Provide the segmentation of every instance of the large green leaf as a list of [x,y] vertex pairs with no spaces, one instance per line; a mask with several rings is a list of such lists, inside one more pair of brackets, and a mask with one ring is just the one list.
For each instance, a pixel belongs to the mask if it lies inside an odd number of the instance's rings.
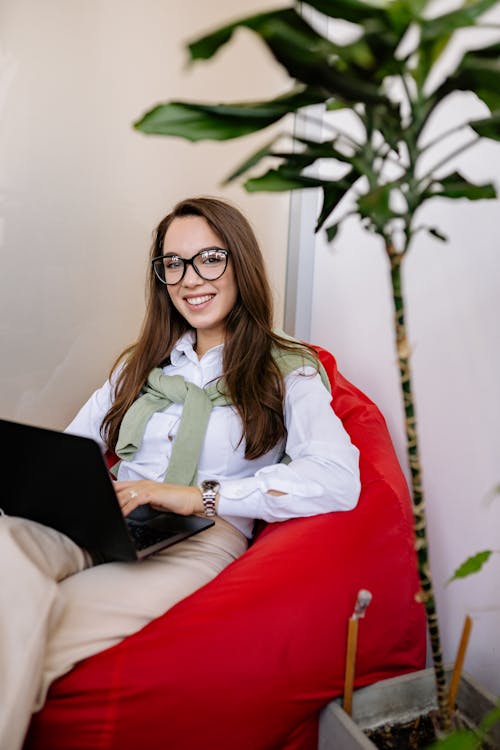
[[358,70],[362,68],[375,70],[378,64],[369,48],[362,39],[344,47],[334,44],[316,31],[292,8],[285,9],[241,19],[193,42],[188,46],[192,59],[205,59],[213,55],[218,48],[229,39],[236,28],[241,27],[249,28],[260,36],[278,62],[283,65],[291,77],[304,83],[324,88],[326,94],[337,96],[351,102],[387,102],[386,96],[379,90],[378,84],[371,80],[369,75],[360,75]]
[[452,77],[451,84],[453,89],[474,91],[479,98],[483,100],[492,111],[500,108],[500,42],[483,50],[475,50],[464,55],[457,69],[456,75]]
[[375,226],[378,231],[382,232],[388,223],[393,217],[393,213],[390,207],[390,195],[392,187],[389,185],[380,185],[359,197],[357,201],[358,210],[361,217],[369,220],[371,224]]
[[224,180],[224,184],[228,184],[242,175],[250,169],[255,166],[263,159],[270,156],[274,145],[281,135],[278,135],[262,147],[253,153],[243,162]]
[[470,127],[482,137],[484,137],[496,140],[500,140],[500,111],[496,111],[491,117],[472,121],[469,122]]
[[[351,189],[361,175],[353,168],[338,181],[325,183],[322,187],[323,193],[323,198],[322,207],[316,223],[315,232],[319,231],[334,210],[343,198]],[[337,232],[338,224],[328,226],[327,236],[330,242]]]
[[386,5],[388,17],[394,28],[407,28],[412,23],[421,19],[422,13],[429,3],[428,0],[390,0]]
[[481,722],[480,727],[482,731],[487,732],[498,723],[500,722],[500,703],[498,703],[494,709],[487,714]]
[[[357,0],[342,0],[335,2],[328,0],[308,0],[307,4],[323,13],[327,16],[352,22],[360,25],[360,35],[356,41],[342,48],[341,58],[365,70],[369,70],[373,82],[380,83],[387,75],[399,73],[402,62],[396,58],[395,52],[411,20],[408,10],[410,3],[405,0],[393,0],[389,4],[384,0],[380,2],[361,2]],[[414,0],[414,2],[424,3],[428,0]]]
[[372,138],[374,131],[381,133],[385,141],[391,148],[394,152],[398,153],[400,144],[405,141],[407,129],[402,123],[399,108],[396,106],[391,107],[373,106],[365,113],[363,120],[368,132],[368,139]]
[[373,35],[373,42],[376,36],[383,38],[384,46],[395,49],[404,33],[412,21],[416,19],[426,4],[427,0],[386,0],[375,0],[371,2],[364,2],[360,0],[315,0],[306,0],[306,4],[314,8],[327,16],[352,22],[361,25],[368,34]]
[[428,747],[428,750],[477,750],[483,747],[491,747],[491,737],[487,734],[491,728],[495,726],[500,720],[500,705],[497,705],[493,710],[488,712],[477,729],[464,729],[456,730],[444,738],[437,741]]
[[375,66],[370,70],[370,74],[373,81],[380,84],[385,80],[387,76],[400,74],[404,68],[404,62],[396,56],[396,50],[404,33],[397,34],[391,30],[387,29],[379,29],[376,24],[370,24],[363,36],[363,43],[369,48],[373,58],[376,62]]
[[258,34],[271,48],[281,49],[280,38],[285,36],[296,45],[296,54],[301,55],[306,47],[313,56],[319,52],[323,59],[316,61],[322,63],[327,56],[339,54],[343,61],[356,65],[362,68],[373,68],[381,62],[373,56],[370,48],[362,38],[344,46],[340,46],[330,41],[316,31],[297,13],[290,7],[240,19],[192,42],[188,46],[191,60],[208,59],[232,38],[233,34],[237,28],[246,28]]
[[485,48],[468,52],[463,56],[454,73],[443,82],[430,98],[432,108],[447,95],[457,90],[466,91],[473,91],[479,98],[483,100],[492,111],[500,109],[500,43],[496,43]]
[[479,48],[471,50],[465,53],[463,60],[471,59],[475,60],[479,60],[483,59],[492,61],[497,60],[498,62],[498,56],[500,52],[500,42],[495,42],[484,47]]
[[433,18],[425,20],[421,22],[421,41],[425,42],[448,36],[455,30],[469,26],[474,25],[479,17],[488,10],[497,4],[498,0],[479,0],[476,2],[465,3],[461,8]]
[[426,192],[426,198],[436,197],[459,198],[465,198],[470,200],[491,199],[496,198],[496,189],[492,183],[475,184],[466,179],[458,172],[454,172],[446,177],[435,181],[430,191]]
[[314,163],[317,158],[314,154],[310,153],[306,150],[300,152],[278,151],[270,151],[269,156],[278,158],[284,160],[282,167],[296,169],[302,171]]
[[342,221],[340,221],[328,226],[325,231],[326,231],[326,235],[327,239],[328,242],[332,242],[336,236],[338,232],[341,222]]
[[420,88],[423,88],[430,72],[435,64],[440,58],[446,49],[453,36],[452,32],[441,35],[438,37],[425,40],[421,40],[417,50],[417,65],[414,74],[415,79]]
[[305,176],[301,174],[300,170],[283,167],[269,170],[264,174],[258,177],[249,179],[245,183],[245,189],[249,192],[257,192],[270,191],[272,192],[293,190],[297,189],[322,187],[325,181],[315,178]]
[[287,166],[296,169],[303,169],[312,164],[318,159],[334,159],[341,162],[350,163],[351,158],[337,149],[332,141],[318,141],[297,137],[293,140],[299,147],[297,151],[287,152],[276,150],[275,145],[281,134],[252,154],[226,178],[225,183],[231,182],[258,164],[264,158],[277,158],[285,160]]
[[498,3],[498,0],[479,0],[475,2],[464,3],[461,8],[433,18],[420,20],[419,24],[421,29],[418,51],[419,59],[417,71],[417,79],[422,84],[434,64],[440,57],[446,48],[454,33],[458,29],[473,25],[482,14]]
[[479,744],[479,739],[476,734],[469,730],[457,730],[443,739],[439,740],[428,747],[428,750],[478,750]]
[[316,64],[324,65],[328,55],[336,54],[338,47],[317,32],[292,8],[285,8],[237,20],[232,23],[196,40],[187,46],[192,60],[205,59],[212,56],[221,45],[229,40],[236,29],[240,27],[249,29],[258,34],[275,53],[275,49],[280,50],[283,43],[288,42],[298,59],[309,54]]
[[360,174],[352,165],[347,174],[336,180],[327,180],[302,174],[303,170],[311,165],[318,159],[332,159],[344,163],[351,163],[352,159],[336,149],[331,141],[318,141],[302,138],[295,138],[296,142],[305,147],[301,151],[289,152],[278,151],[274,149],[275,139],[249,157],[228,179],[234,179],[255,165],[263,158],[269,157],[282,159],[283,163],[277,168],[270,169],[263,175],[247,180],[245,187],[249,192],[266,191],[280,191],[307,188],[314,188],[321,187],[323,191],[323,207],[320,213],[315,231],[319,230],[325,221],[342,198],[350,189]]
[[277,9],[269,12],[261,13],[240,19],[219,28],[195,40],[187,45],[188,50],[192,61],[211,58],[223,45],[230,41],[235,31],[240,27],[245,28],[259,33],[265,26],[268,20],[279,18],[283,13],[287,14],[289,9]]
[[[341,48],[314,31],[310,25],[292,8],[284,8],[239,19],[189,43],[188,50],[192,61],[211,58],[223,45],[230,41],[236,29],[240,28],[246,28],[258,34],[265,40],[274,36],[286,26],[290,32],[300,35],[301,44],[308,43],[312,47],[319,43],[327,46],[330,51],[335,52],[342,48],[342,57],[346,60],[361,63],[366,51],[361,55],[362,46],[354,43]],[[340,3],[332,3],[326,0],[322,5],[334,12],[327,14],[348,20],[357,20],[378,18],[380,22],[373,29],[373,23],[369,28],[371,33],[383,34],[384,28],[383,19],[387,23],[387,13],[371,5],[348,0],[344,0]],[[372,66],[376,62],[371,54],[368,60]],[[390,42],[395,45],[398,41],[393,35]],[[354,12],[355,8],[364,10],[359,12]],[[315,6],[315,1],[308,4]],[[352,15],[349,10],[353,10]]]
[[373,2],[364,2],[361,0],[333,0],[305,0],[305,4],[314,8],[327,16],[348,21],[355,23],[365,22],[374,19],[385,22],[387,18],[387,2],[384,0],[376,0]]
[[481,570],[485,563],[488,561],[492,554],[492,550],[484,550],[470,557],[458,567],[448,581],[448,583],[455,580],[466,577]]
[[476,91],[483,90],[498,94],[500,81],[500,43],[492,45],[481,50],[474,50],[465,54],[460,61],[455,71],[440,87],[444,92],[455,91]]
[[174,101],[159,105],[155,107],[134,123],[134,127],[142,132],[150,134],[177,136],[193,141],[206,139],[225,140],[242,136],[265,128],[277,121],[285,115],[302,107],[320,103],[323,99],[323,94],[316,89],[305,87],[297,87],[288,94],[269,101],[211,105],[206,104]]
[[336,140],[317,141],[300,137],[295,137],[295,141],[300,144],[306,146],[304,153],[312,156],[316,159],[334,159],[334,160],[346,163],[351,163],[352,157],[339,150],[336,146]]

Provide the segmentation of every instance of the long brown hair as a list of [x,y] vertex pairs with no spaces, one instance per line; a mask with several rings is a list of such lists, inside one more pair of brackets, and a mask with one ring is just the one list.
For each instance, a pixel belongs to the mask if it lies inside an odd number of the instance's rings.
[[[245,458],[255,459],[267,452],[286,436],[283,410],[284,390],[283,377],[272,356],[273,345],[286,350],[297,351],[300,346],[280,336],[272,330],[273,313],[271,292],[265,271],[262,254],[251,226],[238,209],[221,200],[207,197],[199,197],[180,201],[155,229],[150,258],[162,255],[165,234],[175,218],[189,216],[202,216],[230,250],[238,292],[237,302],[225,321],[226,328],[223,355],[223,373],[224,389],[239,413],[243,426],[242,437],[245,441]],[[116,377],[114,402],[103,420],[101,431],[108,447],[116,447],[120,425],[125,413],[139,395],[150,371],[166,361],[179,338],[190,327],[171,302],[166,287],[157,280],[150,264],[148,280],[146,313],[138,340],[118,357],[111,370],[111,377],[120,366]]]

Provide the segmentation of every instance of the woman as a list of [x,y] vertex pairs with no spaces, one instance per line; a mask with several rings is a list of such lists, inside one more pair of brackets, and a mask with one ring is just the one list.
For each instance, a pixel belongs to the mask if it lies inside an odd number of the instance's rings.
[[42,707],[49,684],[78,661],[121,641],[207,582],[245,551],[256,518],[271,522],[355,507],[359,492],[358,453],[330,407],[330,394],[322,382],[314,352],[272,331],[272,304],[262,256],[252,229],[240,212],[226,203],[209,197],[182,201],[158,224],[152,249],[147,310],[139,340],[119,357],[106,384],[93,394],[66,430],[96,439],[104,449],[118,454],[116,492],[124,516],[152,507],[187,514],[214,515],[216,525],[139,563],[115,563],[93,566],[89,555],[56,531],[21,519],[5,518],[0,520],[1,545],[21,596],[10,606],[0,680],[6,681],[0,716],[0,745],[3,750],[19,750],[32,711]]

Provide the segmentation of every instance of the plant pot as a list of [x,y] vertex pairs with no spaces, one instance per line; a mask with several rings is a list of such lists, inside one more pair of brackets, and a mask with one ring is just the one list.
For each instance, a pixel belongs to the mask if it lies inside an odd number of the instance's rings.
[[[343,711],[340,698],[331,702],[321,713],[320,721],[318,750],[376,750],[376,746],[364,732],[389,724],[403,723],[424,715],[436,709],[434,673],[432,669],[426,669],[417,672],[381,681],[354,692],[352,717]],[[493,695],[481,686],[467,674],[463,673],[457,696],[457,705],[460,711],[471,724],[477,726],[485,715],[497,705],[497,701]],[[500,748],[500,726],[498,723],[490,732],[493,748]]]

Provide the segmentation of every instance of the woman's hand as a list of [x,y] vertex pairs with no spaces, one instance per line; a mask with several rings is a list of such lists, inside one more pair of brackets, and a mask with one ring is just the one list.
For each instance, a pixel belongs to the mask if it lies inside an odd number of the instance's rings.
[[122,512],[126,516],[137,507],[144,504],[150,504],[155,508],[160,510],[169,511],[183,515],[204,512],[201,494],[197,487],[162,483],[149,480],[133,480],[131,481],[117,481],[113,483]]

